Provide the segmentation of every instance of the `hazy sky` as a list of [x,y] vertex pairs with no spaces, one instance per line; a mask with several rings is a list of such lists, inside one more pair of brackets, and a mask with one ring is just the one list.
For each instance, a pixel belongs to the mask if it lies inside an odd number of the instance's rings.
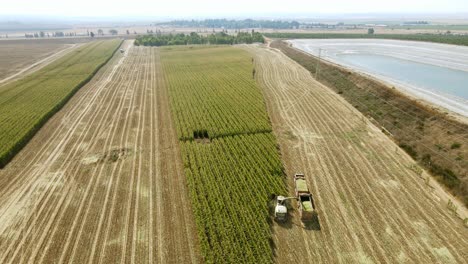
[[0,15],[10,14],[22,14],[72,16],[102,16],[139,15],[161,17],[192,17],[208,16],[212,17],[229,16],[282,14],[307,13],[313,14],[372,13],[468,13],[468,0],[360,0],[299,0],[293,1],[233,0],[229,1],[213,0],[119,0],[76,0],[72,1],[62,0],[36,0],[32,1],[14,0],[0,0]]

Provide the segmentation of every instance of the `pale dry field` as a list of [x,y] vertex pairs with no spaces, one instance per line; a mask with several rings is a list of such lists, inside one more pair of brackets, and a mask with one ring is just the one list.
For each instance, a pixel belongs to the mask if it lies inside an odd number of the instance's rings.
[[4,39],[0,40],[0,84],[20,77],[33,71],[38,69],[56,59],[64,55],[73,48],[78,46],[79,43],[88,42],[90,39],[43,39],[39,40],[31,39]]
[[268,109],[271,117],[275,134],[279,142],[288,177],[290,195],[294,193],[292,175],[296,172],[305,172],[309,187],[315,198],[320,226],[302,227],[296,209],[292,214],[289,222],[285,224],[274,224],[273,231],[276,259],[279,263],[465,263],[468,258],[468,230],[461,219],[447,209],[447,194],[440,189],[433,180],[426,181],[428,175],[415,173],[417,165],[410,157],[352,106],[330,89],[315,81],[309,72],[277,50],[258,46],[247,48],[255,59],[257,79],[263,87]]
[[159,49],[153,48],[133,47],[130,40],[124,43],[125,54],[118,53],[93,79],[76,94],[66,106],[49,121],[5,169],[0,170],[0,263],[196,263],[201,261],[190,201],[179,153],[177,137],[171,120],[162,70],[159,60]]

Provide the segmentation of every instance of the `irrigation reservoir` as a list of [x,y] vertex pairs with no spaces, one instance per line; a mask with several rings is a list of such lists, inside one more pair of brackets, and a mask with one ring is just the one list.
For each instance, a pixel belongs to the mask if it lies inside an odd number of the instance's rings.
[[468,116],[468,47],[408,41],[364,39],[328,39],[324,40],[303,39],[299,40],[290,40],[293,46],[316,56],[320,53],[322,58],[376,77],[419,98],[465,116]]

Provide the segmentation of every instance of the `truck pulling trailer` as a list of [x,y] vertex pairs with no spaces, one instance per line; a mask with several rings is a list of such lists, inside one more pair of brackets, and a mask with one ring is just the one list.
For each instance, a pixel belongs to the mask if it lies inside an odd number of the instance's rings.
[[297,198],[298,202],[298,208],[301,218],[304,222],[313,220],[313,218],[316,213],[314,202],[312,195],[308,189],[304,174],[297,173],[294,175],[295,189],[295,194]]

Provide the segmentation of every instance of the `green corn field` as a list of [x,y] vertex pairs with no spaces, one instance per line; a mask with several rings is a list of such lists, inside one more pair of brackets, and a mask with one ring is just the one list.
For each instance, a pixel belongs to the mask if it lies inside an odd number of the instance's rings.
[[207,263],[270,263],[274,259],[270,244],[271,236],[269,221],[268,203],[270,194],[285,193],[284,171],[261,91],[252,76],[253,68],[252,58],[245,51],[231,47],[178,47],[162,49],[162,60],[169,91],[171,110],[177,130],[181,146],[181,153],[190,190],[202,252]]

